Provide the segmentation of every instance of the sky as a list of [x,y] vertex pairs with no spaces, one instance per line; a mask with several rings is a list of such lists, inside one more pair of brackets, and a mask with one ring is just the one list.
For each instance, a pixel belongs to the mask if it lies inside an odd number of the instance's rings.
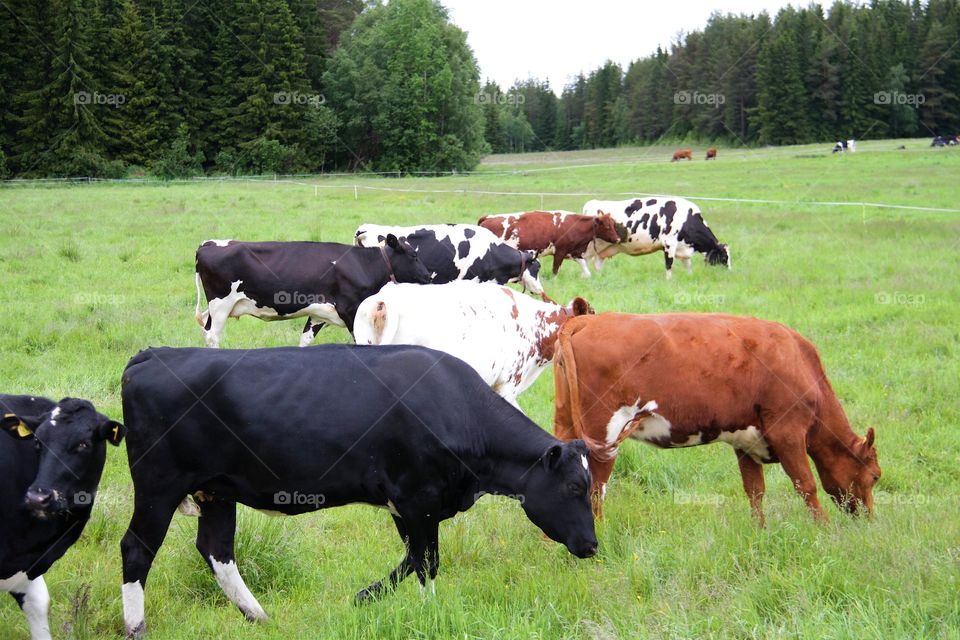
[[[632,60],[653,53],[659,45],[666,49],[680,32],[702,30],[712,12],[756,14],[766,9],[773,17],[781,7],[791,4],[788,0],[723,0],[722,5],[706,0],[441,0],[458,26],[468,32],[468,40],[480,65],[482,82],[490,78],[506,89],[518,78],[536,77],[549,80],[554,91],[559,93],[570,77],[582,71],[588,73],[610,59],[624,67]],[[795,0],[794,6],[805,6],[807,2]]]

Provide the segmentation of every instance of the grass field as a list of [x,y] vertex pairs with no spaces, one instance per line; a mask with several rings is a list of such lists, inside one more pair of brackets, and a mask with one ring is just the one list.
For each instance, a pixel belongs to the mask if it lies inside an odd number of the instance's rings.
[[[251,182],[0,187],[0,388],[3,392],[85,397],[119,420],[119,377],[129,357],[148,345],[199,346],[203,342],[194,318],[194,250],[203,238],[350,241],[358,223],[474,222],[481,214],[547,207],[580,210],[585,196],[481,195],[462,191],[588,193],[597,198],[623,192],[785,200],[789,205],[701,201],[705,219],[734,252],[732,273],[696,262],[692,276],[678,267],[672,282],[664,281],[662,255],[615,259],[593,280],[583,280],[572,262],[553,280],[545,263],[544,286],[559,301],[583,294],[598,311],[720,311],[784,321],[814,341],[856,431],[875,425],[883,476],[876,488],[877,514],[872,521],[850,519],[829,505],[830,525],[815,526],[778,465],[767,468],[766,530],[754,527],[732,450],[722,445],[667,452],[625,443],[610,486],[597,558],[578,561],[557,544],[546,544],[515,502],[489,497],[441,527],[441,566],[436,597],[422,598],[413,577],[380,603],[357,609],[351,603],[355,591],[389,572],[403,551],[386,511],[354,505],[295,518],[270,518],[241,507],[237,552],[241,573],[272,619],[262,626],[249,625],[223,595],[194,547],[196,520],[177,514],[145,590],[149,638],[172,638],[960,638],[960,259],[960,215],[954,213],[803,204],[810,201],[860,201],[960,209],[960,149],[928,150],[926,140],[861,143],[856,154],[831,157],[828,146],[721,151],[716,162],[668,163],[670,149],[629,149],[490,157],[475,175],[440,178],[326,177],[289,183]],[[47,573],[54,637],[83,639],[122,636],[119,541],[132,513],[132,492],[124,451],[111,449],[95,511],[79,543]],[[224,348],[296,345],[302,322],[266,323],[249,318],[227,324]],[[552,424],[553,379],[549,370],[520,400],[526,412],[546,429]],[[0,604],[0,639],[28,638],[26,622],[10,597]],[[318,341],[349,342],[346,331],[327,327]],[[353,190],[352,185],[416,192]]]

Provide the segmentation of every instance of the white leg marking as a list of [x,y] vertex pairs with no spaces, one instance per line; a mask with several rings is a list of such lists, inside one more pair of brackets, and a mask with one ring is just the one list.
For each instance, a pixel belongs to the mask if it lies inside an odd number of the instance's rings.
[[591,273],[588,266],[587,260],[583,258],[577,258],[576,261],[580,266],[582,271],[582,278],[591,278]]
[[49,598],[48,591],[42,576],[39,576],[30,582],[24,597],[23,610],[29,625],[32,640],[51,640],[48,622]]
[[144,629],[144,592],[140,581],[130,583],[126,583],[122,585],[122,596],[125,626],[128,636],[133,636],[142,633]]
[[209,559],[217,580],[225,594],[246,616],[250,621],[265,621],[268,617],[258,602],[248,589],[239,573],[235,562],[222,563],[216,560],[211,555]]

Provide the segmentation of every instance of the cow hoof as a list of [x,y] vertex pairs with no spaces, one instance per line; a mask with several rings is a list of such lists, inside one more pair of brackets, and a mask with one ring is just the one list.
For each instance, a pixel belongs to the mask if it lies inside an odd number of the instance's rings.
[[268,620],[268,616],[262,611],[245,611],[241,610],[247,622],[254,623],[263,623]]
[[143,638],[146,630],[145,624],[146,623],[142,621],[136,626],[132,628],[127,628],[126,638],[129,640],[139,640]]
[[354,605],[358,606],[371,603],[383,596],[384,588],[381,582],[377,582],[359,591],[354,598]]

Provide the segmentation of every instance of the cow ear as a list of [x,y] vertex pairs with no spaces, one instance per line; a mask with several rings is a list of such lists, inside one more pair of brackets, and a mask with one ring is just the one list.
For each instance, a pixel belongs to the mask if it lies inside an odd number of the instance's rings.
[[11,436],[18,439],[27,439],[33,437],[33,431],[20,417],[13,413],[5,413],[0,420],[0,427]]
[[579,297],[574,298],[572,305],[574,316],[593,314],[594,311],[588,302],[584,298],[577,296]]
[[556,470],[559,465],[562,455],[563,449],[561,444],[555,444],[549,448],[542,458],[546,470],[551,471]]
[[108,419],[100,424],[98,428],[97,434],[99,438],[104,440],[117,447],[123,439],[126,433],[126,427],[122,424],[113,420]]
[[864,441],[865,446],[868,450],[873,447],[875,442],[875,431],[874,427],[870,427],[867,431]]
[[393,234],[388,234],[386,240],[386,245],[395,251],[401,251],[402,249],[399,242],[397,237]]

